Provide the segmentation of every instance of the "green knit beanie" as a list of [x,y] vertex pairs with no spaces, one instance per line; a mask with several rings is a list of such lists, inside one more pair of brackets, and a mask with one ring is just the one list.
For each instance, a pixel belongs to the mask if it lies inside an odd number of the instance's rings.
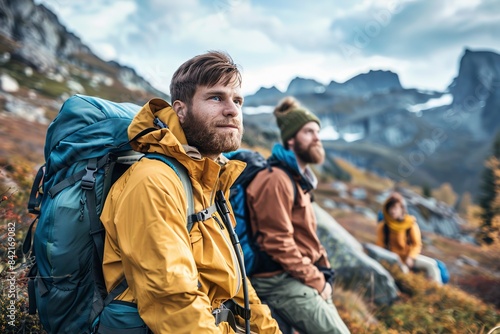
[[277,106],[274,111],[277,123],[281,133],[281,138],[284,143],[291,138],[307,123],[313,121],[321,126],[320,120],[310,111],[302,106],[292,97],[286,97]]

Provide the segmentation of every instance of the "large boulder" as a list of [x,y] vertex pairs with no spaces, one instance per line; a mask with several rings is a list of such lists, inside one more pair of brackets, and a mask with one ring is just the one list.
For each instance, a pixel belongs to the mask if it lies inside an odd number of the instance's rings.
[[396,300],[398,295],[398,290],[390,273],[377,262],[364,253],[362,245],[339,224],[329,214],[316,204],[313,204],[318,225],[318,235],[328,254],[330,262],[337,275],[336,278],[336,283],[348,289],[360,292],[367,298],[378,304],[389,304]]

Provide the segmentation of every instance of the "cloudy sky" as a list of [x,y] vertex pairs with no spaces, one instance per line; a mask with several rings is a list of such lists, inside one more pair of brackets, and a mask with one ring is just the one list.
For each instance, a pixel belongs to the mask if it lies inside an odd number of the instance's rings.
[[284,91],[291,79],[297,76],[314,79],[327,85],[331,80],[343,82],[356,75],[374,69],[391,70],[399,74],[403,87],[444,90],[457,73],[459,61],[464,49],[500,51],[500,0],[319,0],[315,1],[291,0],[103,0],[96,1],[68,0],[36,0],[55,12],[64,25],[83,40],[97,55],[106,60],[114,60],[132,67],[159,89],[168,92],[168,84],[175,69],[188,58],[209,50],[226,50],[242,68],[244,77],[243,94],[252,94],[260,87],[275,86]]

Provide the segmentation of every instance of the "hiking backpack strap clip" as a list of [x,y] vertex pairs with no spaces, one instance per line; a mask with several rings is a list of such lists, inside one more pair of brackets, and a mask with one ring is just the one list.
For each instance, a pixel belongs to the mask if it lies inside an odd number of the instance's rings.
[[81,182],[81,186],[83,190],[91,190],[94,188],[96,179],[94,174],[98,171],[97,164],[97,159],[93,158],[94,159],[90,159],[85,169],[85,175],[82,177]]
[[211,206],[204,210],[194,214],[192,214],[187,217],[189,226],[192,226],[194,223],[204,221],[208,219],[216,212],[217,212],[217,208],[215,204],[211,205]]

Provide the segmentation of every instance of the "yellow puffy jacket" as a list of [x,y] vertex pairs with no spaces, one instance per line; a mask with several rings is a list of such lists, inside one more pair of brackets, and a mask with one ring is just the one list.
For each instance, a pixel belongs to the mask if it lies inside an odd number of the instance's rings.
[[[233,298],[243,306],[243,294],[242,281],[235,252],[218,212],[208,220],[194,224],[189,234],[186,227],[187,201],[181,181],[172,169],[160,161],[144,158],[130,167],[113,186],[106,200],[101,216],[106,232],[103,267],[107,290],[111,291],[125,276],[129,287],[117,299],[136,303],[140,316],[154,333],[234,333],[226,321],[217,327],[211,312],[225,301]],[[193,188],[195,213],[213,204],[216,190],[222,190],[229,199],[229,188],[244,168],[244,163],[237,161],[228,161],[222,156],[216,161],[202,157],[195,148],[189,147],[176,114],[167,102],[160,99],[153,99],[146,104],[135,117],[128,129],[129,139],[153,125],[154,116],[168,124],[168,129],[158,129],[142,137],[132,144],[134,149],[141,152],[155,152],[174,157],[188,170]],[[252,315],[250,319],[252,331],[263,333],[280,333],[277,323],[271,316],[269,308],[262,304],[248,281]]]

